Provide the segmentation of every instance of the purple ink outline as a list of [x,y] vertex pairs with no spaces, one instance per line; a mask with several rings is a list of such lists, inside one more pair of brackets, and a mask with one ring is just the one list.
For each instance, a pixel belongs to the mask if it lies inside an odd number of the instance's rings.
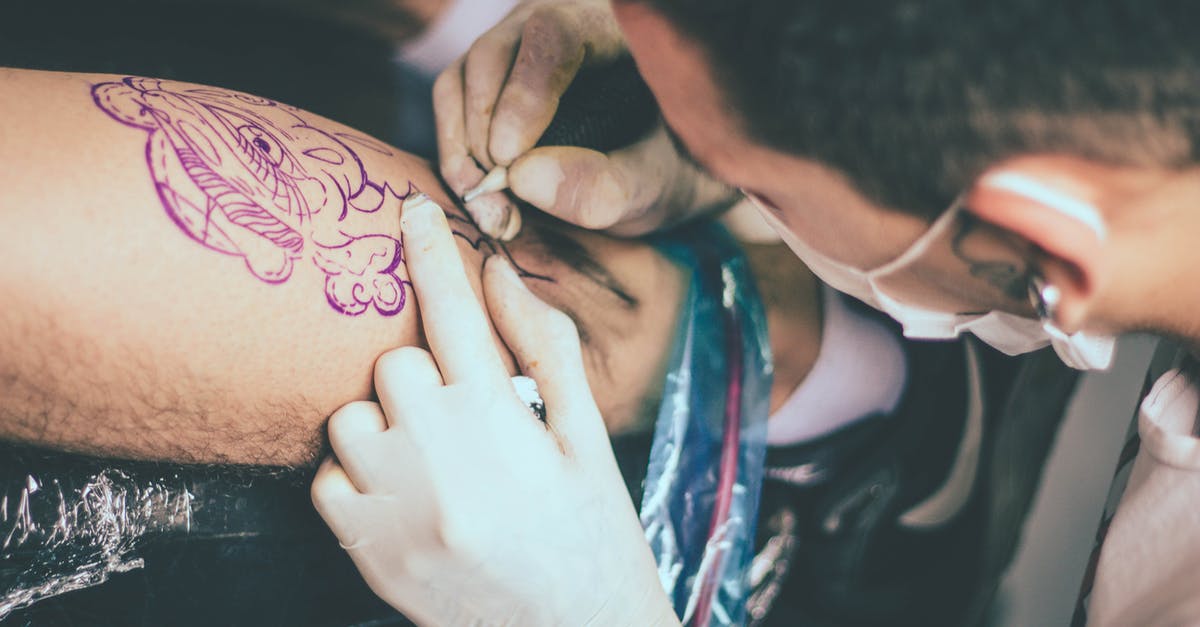
[[[398,212],[404,199],[417,191],[411,180],[402,194],[387,181],[373,181],[352,144],[389,157],[395,153],[376,140],[349,132],[330,132],[311,126],[294,107],[244,93],[128,76],[119,81],[93,85],[93,103],[118,122],[148,132],[145,158],[163,209],[178,228],[203,246],[226,255],[241,256],[252,275],[268,284],[287,282],[297,262],[307,258],[326,275],[325,296],[331,309],[355,317],[372,308],[385,317],[403,311],[411,284],[396,273],[404,258],[402,241],[359,225],[358,219],[386,208]],[[552,281],[550,277],[529,272],[516,263],[506,245],[484,235],[468,214],[447,213],[448,220],[470,228],[452,230],[475,250],[505,255],[523,277]]]
[[[337,312],[357,316],[372,306],[383,316],[395,315],[404,308],[408,282],[396,274],[402,259],[399,239],[372,232],[354,218],[389,207],[397,210],[412,188],[399,195],[388,182],[372,182],[358,154],[339,137],[310,125],[296,110],[259,97],[211,88],[197,88],[159,80],[130,77],[93,86],[93,102],[116,121],[148,132],[145,156],[158,196],[169,218],[195,241],[222,254],[241,256],[254,277],[276,285],[290,278],[296,262],[307,257],[326,274],[326,299]],[[378,152],[390,154],[382,145],[350,133],[337,135]],[[391,249],[382,259],[375,258],[382,249]]]

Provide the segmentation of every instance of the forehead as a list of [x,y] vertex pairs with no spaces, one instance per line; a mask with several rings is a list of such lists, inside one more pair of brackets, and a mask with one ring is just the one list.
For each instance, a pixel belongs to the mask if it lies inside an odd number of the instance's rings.
[[863,268],[881,263],[912,241],[924,227],[924,221],[886,211],[865,197],[845,174],[815,160],[783,152],[750,140],[739,124],[739,118],[718,90],[705,56],[698,46],[656,11],[637,2],[616,1],[614,11],[641,73],[656,97],[665,120],[694,159],[712,175],[730,185],[753,191],[784,211],[787,230],[803,234],[819,251]]

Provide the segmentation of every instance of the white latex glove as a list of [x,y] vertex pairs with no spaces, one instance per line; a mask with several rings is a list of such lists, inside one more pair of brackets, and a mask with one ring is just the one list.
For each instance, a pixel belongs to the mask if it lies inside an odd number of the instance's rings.
[[432,352],[407,347],[384,354],[376,364],[375,381],[380,403],[354,402],[334,413],[327,429],[336,458],[327,459],[314,479],[313,501],[376,594],[414,620],[427,625],[640,625],[678,624],[657,578],[656,567],[612,453],[607,434],[586,380],[577,333],[570,319],[529,292],[506,261],[496,255],[486,264],[483,281],[487,306],[503,340],[514,353],[523,372],[537,381],[547,408],[547,422],[541,423],[517,396],[467,277],[444,215],[432,202],[406,209],[402,221],[406,258]]
[[[441,174],[452,190],[460,196],[496,165],[506,165],[512,194],[568,222],[591,229],[606,229],[621,235],[642,234],[679,221],[685,217],[732,204],[733,190],[707,177],[680,156],[661,126],[636,144],[606,154],[578,147],[534,147],[554,116],[559,100],[582,66],[607,63],[626,52],[626,46],[607,0],[528,0],[475,42],[469,51],[440,75],[433,87]],[[506,231],[515,207],[503,191],[473,199],[467,208],[485,233],[496,236]]]

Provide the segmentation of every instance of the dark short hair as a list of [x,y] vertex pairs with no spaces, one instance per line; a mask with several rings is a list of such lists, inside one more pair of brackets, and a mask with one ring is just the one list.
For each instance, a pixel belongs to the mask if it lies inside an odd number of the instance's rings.
[[702,50],[727,103],[751,140],[821,162],[844,173],[870,198],[897,209],[923,215],[937,213],[996,160],[1032,152],[1072,154],[1115,164],[1181,167],[1195,161],[1200,114],[1200,6],[1184,1],[1129,0],[1073,1],[1014,0],[973,4],[959,0],[904,0],[885,2],[854,0],[616,0],[653,7]]

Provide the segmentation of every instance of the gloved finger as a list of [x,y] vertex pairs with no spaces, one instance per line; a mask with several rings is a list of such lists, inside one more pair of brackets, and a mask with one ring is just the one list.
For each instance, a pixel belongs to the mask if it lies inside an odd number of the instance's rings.
[[427,351],[417,347],[409,346],[385,352],[376,362],[374,372],[375,388],[389,426],[395,426],[405,412],[414,410],[413,401],[429,394],[433,388],[441,387],[444,383],[433,356]]
[[362,540],[354,531],[355,527],[354,521],[360,494],[335,457],[329,456],[322,462],[313,480],[310,491],[310,495],[315,508],[343,546],[354,546]]
[[650,208],[655,207],[680,163],[661,127],[647,138],[632,145],[606,154],[585,148],[554,146],[536,148],[519,157],[509,168],[509,183],[513,193],[541,209],[565,221],[589,229],[605,229],[642,218]]
[[460,255],[444,214],[432,201],[405,208],[401,221],[408,271],[417,295],[425,335],[446,385],[469,381],[493,383],[509,378],[499,354],[489,321],[466,275]]
[[370,401],[356,401],[347,404],[337,410],[329,419],[327,428],[330,444],[344,470],[359,492],[364,493],[379,492],[383,487],[375,470],[378,465],[372,453],[375,448],[369,444],[379,439],[388,428],[388,421],[380,405]]
[[515,57],[520,36],[519,22],[500,24],[476,40],[464,57],[463,85],[465,124],[468,148],[471,155],[487,170],[495,165],[488,151],[488,140],[494,109]]
[[433,87],[433,99],[439,158],[439,168],[443,178],[452,191],[460,197],[465,191],[479,182],[485,174],[470,156],[466,137],[463,96],[463,64],[460,59],[440,74]]
[[[313,480],[311,496],[315,508],[337,538],[341,546],[353,555],[370,547],[374,538],[380,534],[390,542],[400,542],[405,538],[395,532],[396,528],[406,524],[412,524],[412,520],[396,520],[396,509],[391,495],[377,496],[365,495],[358,492],[337,459],[331,455],[322,462]],[[407,507],[399,512],[410,511]]]
[[533,147],[550,123],[558,107],[559,100],[576,75],[586,56],[585,40],[570,14],[551,5],[535,11],[524,24],[517,53],[508,79],[504,84],[495,105],[490,132],[489,153],[498,164],[506,165]]
[[595,404],[583,365],[579,336],[575,325],[567,315],[545,303],[530,291],[519,278],[509,262],[502,255],[493,255],[486,263],[484,273],[485,294],[489,310],[504,341],[516,356],[522,373],[534,379],[545,402],[547,413],[547,423],[572,450],[591,449],[598,439],[603,446],[608,446],[607,435]]

